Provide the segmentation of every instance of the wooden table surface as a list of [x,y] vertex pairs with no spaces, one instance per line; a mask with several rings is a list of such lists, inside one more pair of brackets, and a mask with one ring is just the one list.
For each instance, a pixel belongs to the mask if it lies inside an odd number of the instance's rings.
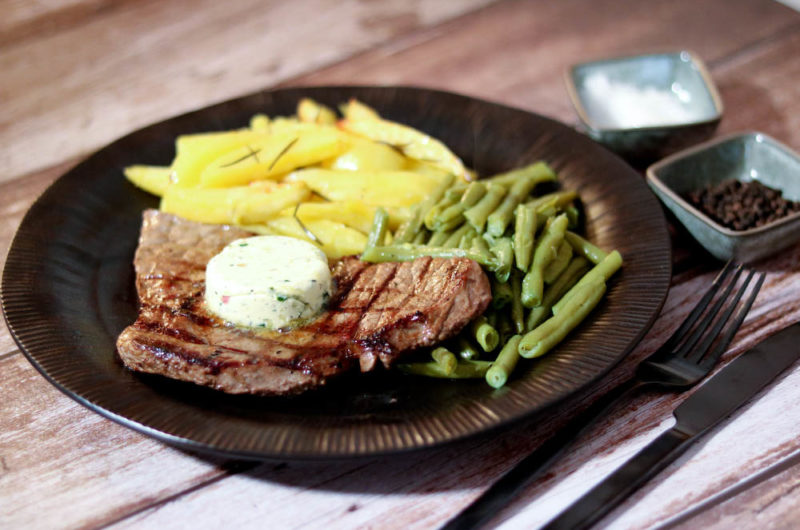
[[[293,2],[225,1],[2,0],[0,27],[0,245],[4,254],[24,212],[49,183],[93,150],[134,129],[189,110],[273,86],[332,84],[405,84],[441,88],[512,105],[572,123],[576,120],[563,86],[562,72],[569,63],[613,54],[689,48],[706,60],[727,108],[718,134],[758,129],[800,151],[800,13],[770,0],[573,0],[547,1],[302,0]],[[171,448],[101,417],[61,394],[33,369],[3,328],[0,342],[0,528],[114,527],[431,528],[453,516],[571,416],[629,373],[636,360],[653,351],[683,317],[720,266],[674,226],[674,280],[661,316],[631,356],[600,382],[536,422],[523,422],[504,432],[413,455],[339,464],[251,463],[201,457]],[[800,370],[796,365],[599,524],[611,528],[791,528],[800,524]],[[533,484],[492,522],[505,529],[539,526],[674,422],[670,411],[688,395],[647,394],[620,407],[599,423],[544,479]],[[763,291],[725,359],[729,359],[800,317],[800,245],[756,265],[769,274]]]

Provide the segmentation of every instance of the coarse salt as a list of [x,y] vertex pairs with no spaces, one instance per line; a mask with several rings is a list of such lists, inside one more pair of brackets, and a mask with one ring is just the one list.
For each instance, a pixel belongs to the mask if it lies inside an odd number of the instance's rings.
[[611,80],[604,73],[591,73],[584,79],[584,103],[587,113],[596,126],[603,128],[630,128],[677,124],[695,121],[696,117],[687,105],[691,98],[688,92],[675,84],[668,90],[651,87],[642,88],[628,83]]

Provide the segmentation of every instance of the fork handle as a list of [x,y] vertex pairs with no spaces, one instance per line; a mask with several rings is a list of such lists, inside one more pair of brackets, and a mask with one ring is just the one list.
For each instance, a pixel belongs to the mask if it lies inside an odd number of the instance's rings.
[[659,436],[616,471],[609,476],[572,504],[555,519],[549,522],[542,530],[559,530],[563,529],[576,530],[588,528],[624,501],[628,496],[670,464],[687,449],[693,436],[683,432],[677,428],[671,428]]
[[633,377],[610,391],[573,419],[565,426],[544,442],[541,446],[524,458],[472,503],[444,526],[442,530],[458,530],[478,528],[484,525],[506,505],[515,499],[520,491],[530,482],[543,475],[545,470],[571,447],[574,441],[610,409],[618,401],[641,388],[644,385]]

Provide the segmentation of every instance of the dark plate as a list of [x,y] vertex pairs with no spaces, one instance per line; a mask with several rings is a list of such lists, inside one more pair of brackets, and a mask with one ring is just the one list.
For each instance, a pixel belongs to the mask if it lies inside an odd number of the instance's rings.
[[[542,410],[598,378],[628,353],[652,324],[667,294],[671,272],[670,243],[662,210],[640,176],[618,158],[584,136],[559,123],[534,114],[459,95],[417,88],[361,87],[315,87],[267,91],[176,117],[133,133],[105,147],[56,181],[34,204],[22,222],[9,253],[2,281],[2,304],[11,333],[29,360],[50,382],[83,405],[122,424],[159,439],[194,450],[247,458],[324,459],[385,454],[434,446],[491,429]],[[134,188],[122,176],[122,167],[135,163],[170,164],[175,136],[183,133],[236,128],[246,125],[251,114],[290,115],[303,95],[333,105],[354,96],[377,108],[386,117],[410,124],[443,140],[483,175],[542,159],[557,169],[565,187],[578,189],[585,204],[588,236],[601,247],[618,249],[626,259],[624,269],[611,283],[607,298],[571,338],[542,360],[522,363],[515,378],[497,392],[481,381],[442,381],[385,373],[333,380],[327,388],[295,398],[240,397],[162,378],[137,374],[124,368],[115,354],[115,338],[137,316],[132,263],[143,208],[156,206],[154,198]]]

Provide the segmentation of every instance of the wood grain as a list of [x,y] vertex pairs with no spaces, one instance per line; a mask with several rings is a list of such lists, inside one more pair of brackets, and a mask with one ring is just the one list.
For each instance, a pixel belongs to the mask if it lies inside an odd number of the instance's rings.
[[[318,0],[265,4],[250,0],[187,2],[105,2],[97,0],[34,3],[6,0],[0,30],[0,165],[0,238],[5,252],[24,211],[42,189],[81,155],[138,126],[273,84],[394,83],[432,86],[496,100],[570,121],[575,120],[561,82],[561,70],[570,62],[617,53],[683,47],[694,49],[709,63],[727,108],[719,133],[756,128],[800,149],[800,53],[800,14],[770,1],[681,0],[652,2],[581,1],[341,2]],[[0,500],[0,528],[93,527],[263,526],[265,521],[289,527],[430,528],[450,517],[578,411],[627,375],[637,360],[655,349],[688,311],[718,266],[675,226],[675,273],[672,288],[661,317],[631,357],[596,385],[555,408],[550,415],[525,421],[511,429],[424,453],[363,462],[309,466],[277,464],[246,465],[198,458],[159,444],[84,409],[51,387],[15,349],[6,329],[0,336]],[[636,528],[680,524],[685,528],[790,527],[797,521],[798,464],[783,466],[800,452],[800,413],[797,408],[800,367],[795,367],[602,522],[600,528]],[[671,412],[687,395],[643,395],[603,419],[572,452],[493,522],[505,528],[528,528],[542,523],[671,424]],[[800,317],[800,245],[756,266],[769,272],[766,286],[726,360]],[[719,506],[705,504],[724,491],[736,492]]]
[[80,24],[33,39],[8,42],[0,48],[0,92],[3,96],[3,111],[0,115],[0,164],[5,169],[0,181],[46,167],[93,149],[129,131],[173,115],[261,89],[279,81],[339,61],[396,37],[479,8],[491,0],[462,0],[458,2],[426,2],[412,3],[402,0],[376,2],[309,0],[302,2],[263,2],[259,0],[215,1],[134,1],[111,10],[98,10]]

